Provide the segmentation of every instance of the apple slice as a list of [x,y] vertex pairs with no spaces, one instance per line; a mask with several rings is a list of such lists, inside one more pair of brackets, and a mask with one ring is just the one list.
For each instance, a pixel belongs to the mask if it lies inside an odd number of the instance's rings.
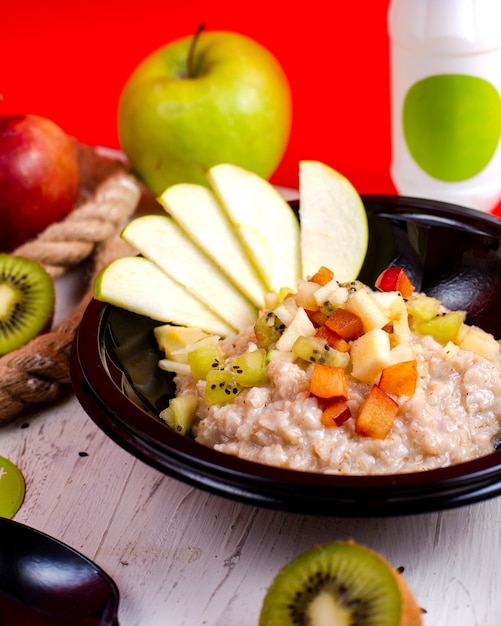
[[206,187],[199,185],[187,183],[180,183],[170,187],[157,199],[160,203],[193,242],[203,250],[238,289],[258,308],[263,308],[266,289],[241,244],[225,212],[212,191]]
[[314,275],[322,265],[333,270],[335,278],[340,282],[352,281],[357,277],[365,259],[368,245],[368,228],[367,215],[362,201],[358,193],[350,181],[329,166],[317,161],[301,161],[299,169],[302,273],[304,278]]
[[139,257],[122,257],[109,264],[97,277],[94,284],[94,297],[98,300],[103,301],[161,322],[197,327],[207,332],[224,336],[230,334],[234,329],[212,312],[196,298],[187,292],[186,289],[172,280],[150,260]]
[[153,262],[177,283],[185,287],[187,291],[197,298],[216,314],[223,318],[233,328],[241,330],[255,323],[257,316],[257,310],[223,275],[206,255],[186,237],[184,233],[170,217],[161,215],[144,215],[133,220],[122,230],[122,238]]
[[209,169],[206,177],[226,212],[248,254],[269,291],[278,291],[283,288],[296,288],[301,272],[299,223],[291,207],[268,181],[254,173],[232,164],[219,164]]

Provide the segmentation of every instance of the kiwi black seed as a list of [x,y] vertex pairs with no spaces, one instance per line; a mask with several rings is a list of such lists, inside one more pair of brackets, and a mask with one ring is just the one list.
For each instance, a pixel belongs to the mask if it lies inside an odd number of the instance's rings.
[[422,613],[400,575],[377,553],[356,543],[339,541],[334,543],[318,546],[298,556],[283,568],[274,579],[265,597],[260,616],[259,626],[420,626]]
[[54,307],[54,291],[52,279],[43,267],[36,262],[23,257],[7,254],[0,254],[0,354],[5,354],[20,347],[42,332],[49,325]]

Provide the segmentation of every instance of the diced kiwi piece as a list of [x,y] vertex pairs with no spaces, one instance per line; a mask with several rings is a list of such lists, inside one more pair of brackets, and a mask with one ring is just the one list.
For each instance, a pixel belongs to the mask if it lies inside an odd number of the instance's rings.
[[236,381],[234,374],[231,371],[219,369],[215,369],[208,372],[206,378],[206,393],[205,398],[208,405],[211,405],[230,402],[240,393],[241,388]]
[[368,625],[387,626],[419,626],[421,622],[421,611],[402,577],[378,553],[353,542],[338,541],[331,544],[318,546],[296,557],[278,573],[267,592],[260,613],[259,626],[292,626],[296,624],[315,626],[335,625],[340,626],[361,626]]
[[420,293],[411,295],[407,300],[406,298],[407,313],[417,320],[425,321],[430,320],[438,314],[441,304],[439,300],[430,296]]
[[341,352],[333,348],[317,337],[310,337],[300,336],[295,341],[292,347],[292,352],[298,357],[306,361],[330,366],[346,368],[350,360],[349,354],[345,352]]
[[280,338],[285,329],[285,325],[274,312],[270,311],[259,316],[259,317],[255,324],[254,329],[258,345],[262,348],[267,349],[276,343]]
[[458,311],[452,311],[447,313],[437,316],[429,320],[418,321],[414,323],[414,329],[418,334],[425,335],[431,335],[438,342],[444,345],[448,342],[454,340],[459,330],[463,323],[463,314]]
[[222,350],[218,341],[209,341],[201,340],[199,346],[188,352],[188,363],[190,367],[192,375],[195,381],[206,379],[208,371],[222,367],[224,359]]
[[196,414],[199,402],[196,394],[191,393],[187,393],[171,399],[167,408],[160,413],[160,419],[166,423],[169,427],[183,435],[189,433],[196,419]]
[[266,370],[267,360],[267,352],[263,348],[246,352],[240,355],[231,358],[226,361],[225,366],[233,375],[236,382],[243,387],[249,387],[261,385],[266,382],[267,378]]
[[54,291],[52,279],[42,266],[36,262],[23,257],[6,254],[0,254],[0,354],[4,354],[14,350],[25,344],[49,327],[54,309]]

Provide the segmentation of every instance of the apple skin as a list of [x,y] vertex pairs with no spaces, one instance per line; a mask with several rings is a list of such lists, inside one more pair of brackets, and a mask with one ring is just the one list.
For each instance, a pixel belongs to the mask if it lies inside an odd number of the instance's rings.
[[214,164],[227,163],[238,165],[268,179],[281,161],[289,140],[292,116],[291,90],[286,75],[275,57],[258,43],[242,35],[227,31],[201,32],[195,45],[193,58],[194,78],[187,78],[188,57],[193,35],[178,39],[156,50],[137,67],[126,83],[120,97],[117,117],[119,141],[133,169],[151,191],[157,196],[174,183],[186,182],[207,185],[205,174]]
[[73,142],[60,127],[50,120],[39,116],[26,114],[0,116],[0,251],[8,252],[34,238],[50,224],[61,220],[73,209],[78,198],[80,185],[80,172],[76,148]]

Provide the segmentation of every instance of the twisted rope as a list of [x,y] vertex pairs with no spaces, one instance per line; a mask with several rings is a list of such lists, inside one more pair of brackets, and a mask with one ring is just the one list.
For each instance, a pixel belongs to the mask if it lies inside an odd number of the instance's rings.
[[[92,296],[92,283],[98,272],[114,259],[131,253],[131,249],[119,236],[120,230],[136,209],[141,195],[139,183],[121,167],[113,167],[109,177],[97,182],[96,192],[81,203],[65,220],[50,226],[33,241],[18,247],[13,253],[36,261],[43,265],[54,280],[67,270],[92,257],[92,266],[86,292],[69,316],[49,332],[40,335],[20,348],[0,357],[0,426],[5,424],[33,405],[51,401],[57,397],[64,386],[70,384],[69,360],[72,343],[85,309]],[[83,188],[83,197],[89,196],[89,191]]]

